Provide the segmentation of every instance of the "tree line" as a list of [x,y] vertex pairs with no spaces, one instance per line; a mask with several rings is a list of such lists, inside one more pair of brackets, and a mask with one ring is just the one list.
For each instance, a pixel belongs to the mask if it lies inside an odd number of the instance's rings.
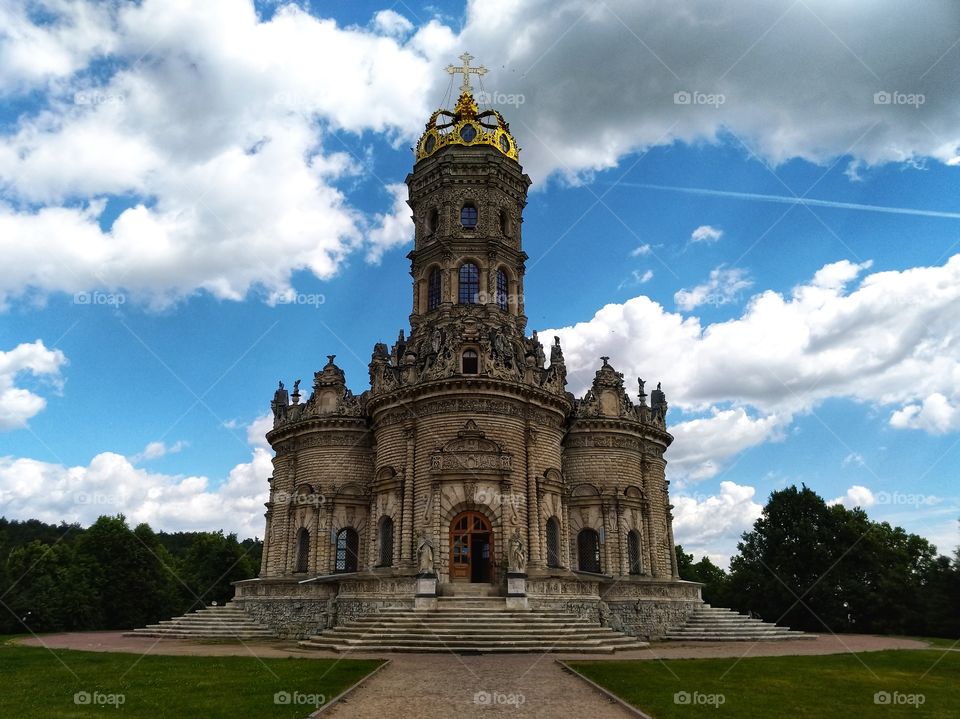
[[263,542],[254,538],[238,541],[236,535],[219,532],[154,532],[146,522],[131,529],[123,515],[102,516],[87,529],[75,524],[49,525],[37,520],[11,521],[0,517],[0,634],[99,629],[131,629],[206,606],[231,600],[234,591],[231,582],[257,576]]
[[861,508],[848,509],[840,505],[830,505],[804,485],[773,492],[761,516],[742,537],[727,573],[705,556],[697,562],[678,545],[676,549],[680,578],[703,583],[703,599],[714,606],[727,606],[791,628],[817,633],[850,632],[960,638],[960,547],[951,557],[938,555],[936,547],[923,538],[884,522],[872,521]]

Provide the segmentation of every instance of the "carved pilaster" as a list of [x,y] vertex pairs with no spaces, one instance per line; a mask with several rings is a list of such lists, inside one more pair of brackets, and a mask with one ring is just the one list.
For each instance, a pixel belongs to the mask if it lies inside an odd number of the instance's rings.
[[408,423],[403,430],[406,442],[406,466],[404,474],[404,483],[401,540],[402,544],[401,565],[412,567],[415,563],[415,544],[416,538],[414,528],[414,500],[416,491],[415,470],[415,446],[416,432],[414,423]]

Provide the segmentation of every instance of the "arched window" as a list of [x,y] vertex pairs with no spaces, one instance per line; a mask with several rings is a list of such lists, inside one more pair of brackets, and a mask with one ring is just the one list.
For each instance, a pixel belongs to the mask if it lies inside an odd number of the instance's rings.
[[478,354],[475,350],[467,349],[462,354],[462,374],[479,374],[479,369]]
[[359,539],[358,534],[355,529],[349,527],[341,529],[337,534],[336,543],[335,572],[356,572],[358,565],[358,551]]
[[508,282],[506,273],[501,269],[497,270],[496,281],[496,300],[497,304],[501,310],[507,310],[508,306]]
[[560,552],[560,531],[559,522],[556,517],[551,517],[547,520],[546,529],[547,557],[547,563],[549,567],[561,567]]
[[393,562],[394,523],[391,517],[385,517],[380,521],[379,538],[379,551],[380,555],[379,566],[391,566]]
[[501,210],[499,214],[500,228],[500,233],[506,237],[511,237],[511,229],[509,217],[505,210]]
[[627,536],[629,569],[629,574],[634,575],[638,575],[642,573],[640,535],[636,530],[628,532]]
[[308,567],[310,544],[309,530],[302,528],[297,533],[296,552],[295,573],[304,573],[308,571]]
[[583,571],[597,573],[601,573],[599,535],[597,531],[592,529],[587,528],[580,531],[577,536],[578,558],[578,570]]
[[432,235],[437,231],[439,223],[439,214],[437,208],[432,208],[429,213],[427,225],[428,233]]
[[460,217],[462,227],[470,229],[477,227],[478,213],[476,206],[471,203],[466,203],[461,209]]
[[468,262],[462,265],[459,270],[459,287],[458,300],[460,304],[476,304],[479,291],[479,271],[477,265]]
[[441,273],[439,268],[433,268],[429,274],[428,283],[428,311],[436,309],[439,305],[441,301]]

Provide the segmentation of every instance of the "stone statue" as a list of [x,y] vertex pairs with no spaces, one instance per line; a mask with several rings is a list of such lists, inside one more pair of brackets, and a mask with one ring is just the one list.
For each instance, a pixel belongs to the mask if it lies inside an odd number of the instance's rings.
[[293,389],[293,394],[295,395],[299,394],[299,386],[302,380],[298,379],[294,382]]
[[564,360],[560,344],[560,340],[559,336],[554,336],[554,343],[551,347],[551,365],[555,363],[563,363]]
[[335,597],[330,597],[325,604],[325,614],[326,628],[330,629],[336,625],[337,605],[337,601]]
[[524,546],[520,534],[519,529],[515,529],[510,540],[510,553],[509,570],[513,572],[524,573],[526,566],[526,555]]
[[434,558],[434,545],[424,528],[420,533],[417,550],[419,571],[422,574],[434,574],[435,569]]

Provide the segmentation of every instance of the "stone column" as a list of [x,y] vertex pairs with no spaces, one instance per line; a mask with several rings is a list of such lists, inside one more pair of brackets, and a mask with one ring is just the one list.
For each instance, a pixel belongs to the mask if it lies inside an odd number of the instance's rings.
[[334,572],[335,566],[335,549],[332,545],[332,528],[334,509],[333,500],[328,500],[322,507],[323,513],[319,524],[320,530],[317,537],[319,550],[318,565],[319,574],[330,574]]
[[619,498],[617,498],[614,505],[615,515],[615,525],[617,532],[617,540],[619,560],[619,574],[624,575],[629,575],[629,564],[627,542],[627,529],[621,512],[621,508]]
[[412,422],[404,425],[404,434],[406,442],[406,465],[404,474],[403,493],[403,512],[401,536],[402,547],[401,560],[401,566],[413,567],[416,563],[415,550],[415,538],[413,523],[415,484],[415,443],[416,435],[415,426]]
[[539,534],[537,523],[537,497],[535,471],[531,464],[531,449],[537,442],[537,433],[530,425],[529,419],[527,419],[525,429],[525,496],[526,540],[528,551],[528,564],[534,567],[539,567],[541,563],[540,549],[538,540]]
[[571,546],[575,540],[571,530],[570,522],[569,507],[566,495],[562,495],[562,517],[563,525],[561,528],[561,539],[562,555],[560,559],[563,566],[568,569],[572,569],[576,568],[576,557],[575,552],[571,552]]
[[615,547],[611,549],[611,545],[613,538],[610,529],[609,515],[610,509],[608,503],[603,501],[600,508],[601,512],[601,525],[603,529],[603,563],[601,569],[602,572],[612,574],[616,568],[615,563]]
[[673,505],[668,503],[667,508],[668,547],[670,555],[669,559],[671,571],[671,576],[675,579],[679,579],[678,565],[677,564],[674,537],[672,523],[673,516],[672,513]]

